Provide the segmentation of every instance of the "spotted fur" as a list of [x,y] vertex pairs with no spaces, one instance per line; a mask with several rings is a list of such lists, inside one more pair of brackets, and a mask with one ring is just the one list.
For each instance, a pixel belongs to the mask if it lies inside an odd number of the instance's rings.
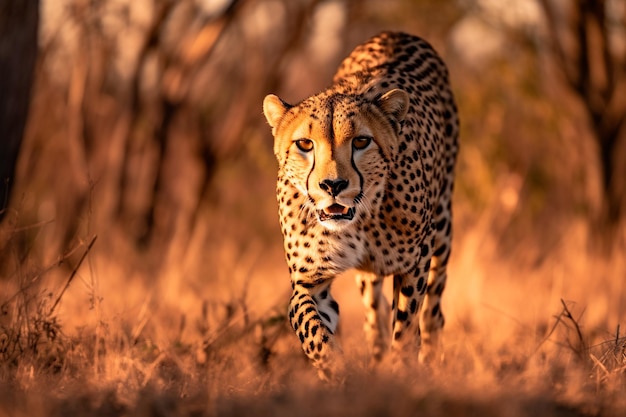
[[[389,346],[395,354],[413,355],[422,345],[421,358],[432,353],[444,322],[441,306],[441,296],[446,284],[451,235],[451,201],[458,132],[458,117],[445,65],[430,45],[420,38],[402,33],[383,32],[358,46],[341,64],[329,89],[292,106],[271,94],[264,99],[264,112],[275,138],[274,150],[279,166],[277,188],[280,222],[293,291],[289,307],[289,320],[306,354],[325,376],[340,362],[339,346],[335,338],[340,308],[329,291],[337,274],[355,267],[366,313],[365,331],[374,358],[380,358]],[[384,276],[393,276],[393,296],[391,324],[387,321],[389,309],[381,289]]]

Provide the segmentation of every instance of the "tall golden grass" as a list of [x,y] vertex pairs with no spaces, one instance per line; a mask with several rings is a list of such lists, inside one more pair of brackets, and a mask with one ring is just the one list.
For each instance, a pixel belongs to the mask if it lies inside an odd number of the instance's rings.
[[[626,302],[624,287],[626,260],[618,255],[602,257],[588,250],[588,225],[573,222],[547,257],[530,265],[523,262],[529,254],[502,257],[493,228],[493,211],[487,210],[470,226],[458,220],[448,288],[443,299],[447,320],[441,359],[430,367],[418,366],[392,371],[382,364],[371,366],[364,344],[361,303],[350,272],[338,278],[334,290],[343,311],[340,337],[348,364],[345,385],[326,385],[316,379],[285,319],[290,285],[275,224],[272,195],[264,200],[267,210],[242,205],[247,193],[238,191],[208,212],[202,232],[187,246],[186,255],[155,271],[122,251],[104,251],[93,234],[76,240],[74,246],[49,264],[41,265],[17,259],[2,279],[0,335],[0,414],[13,416],[80,415],[315,415],[323,413],[355,415],[544,415],[548,416],[621,415],[626,411],[626,331],[623,327]],[[50,224],[36,224],[24,229],[8,222],[3,227],[4,250],[17,252],[18,236],[34,228],[45,229]],[[268,238],[255,238],[247,232],[259,221],[267,222]],[[266,187],[271,190],[272,178],[268,177]]]

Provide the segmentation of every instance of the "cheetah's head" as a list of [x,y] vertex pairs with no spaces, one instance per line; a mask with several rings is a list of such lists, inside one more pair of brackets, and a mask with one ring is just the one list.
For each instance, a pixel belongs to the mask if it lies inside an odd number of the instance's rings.
[[289,181],[306,199],[304,204],[310,204],[320,224],[332,230],[337,230],[352,224],[355,220],[364,218],[379,206],[386,182],[387,172],[396,152],[402,122],[407,112],[409,100],[406,92],[396,89],[370,98],[360,95],[342,94],[330,91],[311,97],[293,107],[274,95],[268,95],[263,102],[263,110],[275,138],[274,151],[279,163],[279,179]]

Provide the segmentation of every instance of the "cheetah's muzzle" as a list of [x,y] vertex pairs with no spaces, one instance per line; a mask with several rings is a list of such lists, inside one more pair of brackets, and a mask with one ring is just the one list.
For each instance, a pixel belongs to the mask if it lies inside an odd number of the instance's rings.
[[335,220],[353,220],[355,212],[354,208],[349,208],[345,206],[335,203],[321,210],[318,210],[318,216],[320,221]]

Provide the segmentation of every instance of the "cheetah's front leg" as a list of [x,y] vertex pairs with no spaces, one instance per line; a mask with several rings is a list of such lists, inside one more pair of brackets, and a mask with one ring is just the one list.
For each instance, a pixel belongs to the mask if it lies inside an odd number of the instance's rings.
[[317,368],[322,379],[330,379],[341,372],[340,366],[341,360],[339,347],[334,337],[339,317],[339,308],[337,303],[330,294],[330,281],[318,285],[310,284],[294,284],[289,307],[289,322],[301,341],[302,348],[313,364]]
[[407,359],[416,358],[421,344],[421,338],[418,312],[421,310],[427,288],[427,281],[430,270],[430,248],[426,245],[422,245],[422,258],[428,261],[418,263],[414,269],[407,273],[394,275],[394,293],[393,312],[392,337],[391,350],[396,358]]
[[420,326],[422,332],[423,344],[421,348],[419,358],[421,362],[430,362],[440,356],[440,334],[445,322],[441,307],[441,299],[447,280],[447,266],[450,255],[452,230],[452,207],[449,198],[452,192],[451,183],[447,189],[446,195],[439,204],[436,213],[436,217],[433,230],[436,230],[436,235],[433,255],[431,259],[430,270],[425,298],[421,313]]
[[356,274],[356,281],[361,293],[363,304],[365,308],[365,320],[364,329],[366,337],[373,359],[377,361],[381,359],[388,345],[389,333],[389,305],[382,291],[384,276],[362,272]]

